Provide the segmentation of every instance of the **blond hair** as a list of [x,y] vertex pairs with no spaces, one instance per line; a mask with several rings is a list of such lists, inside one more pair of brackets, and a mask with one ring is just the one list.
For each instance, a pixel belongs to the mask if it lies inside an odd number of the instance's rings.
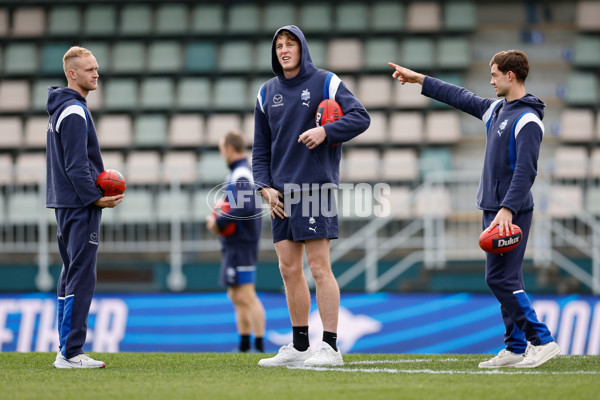
[[78,46],[73,46],[63,55],[63,69],[66,75],[71,66],[74,59],[78,58],[86,57],[93,54],[91,51],[85,48]]

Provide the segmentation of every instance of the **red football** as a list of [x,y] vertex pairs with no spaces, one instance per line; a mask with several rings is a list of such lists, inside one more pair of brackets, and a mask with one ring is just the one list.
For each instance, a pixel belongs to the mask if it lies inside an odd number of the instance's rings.
[[[217,201],[213,207],[213,215],[216,219],[217,216],[225,215],[231,210],[229,202],[225,199]],[[221,236],[229,236],[233,235],[236,231],[237,225],[235,221],[233,221],[226,226],[220,233]]]
[[97,177],[96,181],[96,185],[98,189],[99,189],[103,196],[113,196],[124,193],[126,189],[126,184],[125,180],[123,176],[119,171],[110,169],[104,171]]
[[338,120],[344,115],[342,111],[341,107],[335,100],[327,99],[321,102],[318,106],[317,111],[315,117],[315,123],[317,127],[328,124],[334,122]]
[[[487,230],[484,230],[479,237],[479,244],[482,250],[492,254],[502,254],[510,251],[517,247],[521,243],[522,237],[522,231],[518,226],[513,224],[514,230],[514,234],[510,235],[500,236],[499,233],[498,226],[496,226],[488,232]],[[509,229],[508,233],[510,233]]]

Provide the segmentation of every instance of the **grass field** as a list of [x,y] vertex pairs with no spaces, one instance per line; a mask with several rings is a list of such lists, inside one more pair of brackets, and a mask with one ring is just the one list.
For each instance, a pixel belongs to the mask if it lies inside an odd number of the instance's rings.
[[98,370],[57,370],[52,367],[55,353],[0,353],[0,399],[167,399],[171,400],[188,399],[328,399],[438,399],[485,400],[504,399],[583,400],[600,398],[600,356],[560,356],[535,369],[528,370],[516,369],[482,370],[477,367],[478,362],[491,357],[487,355],[446,355],[352,354],[345,355],[346,366],[313,370],[257,367],[257,361],[264,356],[257,354],[189,353],[136,353],[90,354],[107,363],[107,368]]

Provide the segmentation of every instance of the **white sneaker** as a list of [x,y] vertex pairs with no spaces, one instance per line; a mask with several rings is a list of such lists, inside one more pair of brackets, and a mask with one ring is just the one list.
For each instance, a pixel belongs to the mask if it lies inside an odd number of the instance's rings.
[[332,348],[327,342],[322,341],[317,348],[312,356],[304,362],[304,366],[308,367],[319,366],[337,366],[344,365],[343,359],[340,351],[338,346],[337,351]]
[[302,352],[297,350],[293,347],[293,343],[281,347],[277,355],[273,357],[269,358],[261,359],[258,363],[259,366],[266,367],[274,367],[285,366],[298,367],[303,365],[304,361],[312,356],[312,352],[310,348]]
[[519,363],[514,366],[520,368],[534,368],[544,363],[560,353],[560,349],[558,344],[554,341],[542,345],[536,346],[529,346],[526,352],[523,360]]
[[58,354],[54,363],[54,367],[59,369],[82,368],[105,368],[105,362],[95,360],[90,357],[86,354],[80,354],[69,359],[67,359],[60,354]]
[[525,354],[517,354],[510,351],[506,349],[502,349],[496,356],[489,360],[479,363],[479,368],[494,368],[509,367],[513,367],[524,360]]

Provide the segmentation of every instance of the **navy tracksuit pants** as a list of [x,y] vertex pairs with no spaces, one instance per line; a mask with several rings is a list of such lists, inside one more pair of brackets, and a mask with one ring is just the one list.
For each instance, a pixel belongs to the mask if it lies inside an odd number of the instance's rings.
[[57,287],[58,303],[57,311],[58,317],[59,348],[63,355],[68,358],[84,353],[83,347],[86,339],[88,315],[96,284],[96,266],[100,224],[102,209],[92,204],[88,207],[76,208],[56,208],[55,213],[58,225],[57,237],[59,250],[63,264]]
[[[522,266],[532,220],[533,211],[514,215],[512,222],[520,227],[522,231],[522,239],[521,244],[511,251],[501,255],[487,254],[486,265],[486,283],[501,304],[501,311],[506,330],[504,338],[507,350],[519,354],[525,352],[528,342],[536,346],[554,341],[552,336],[547,326],[538,320],[537,316],[524,289]],[[495,217],[497,212],[483,212],[483,229],[487,228]]]

